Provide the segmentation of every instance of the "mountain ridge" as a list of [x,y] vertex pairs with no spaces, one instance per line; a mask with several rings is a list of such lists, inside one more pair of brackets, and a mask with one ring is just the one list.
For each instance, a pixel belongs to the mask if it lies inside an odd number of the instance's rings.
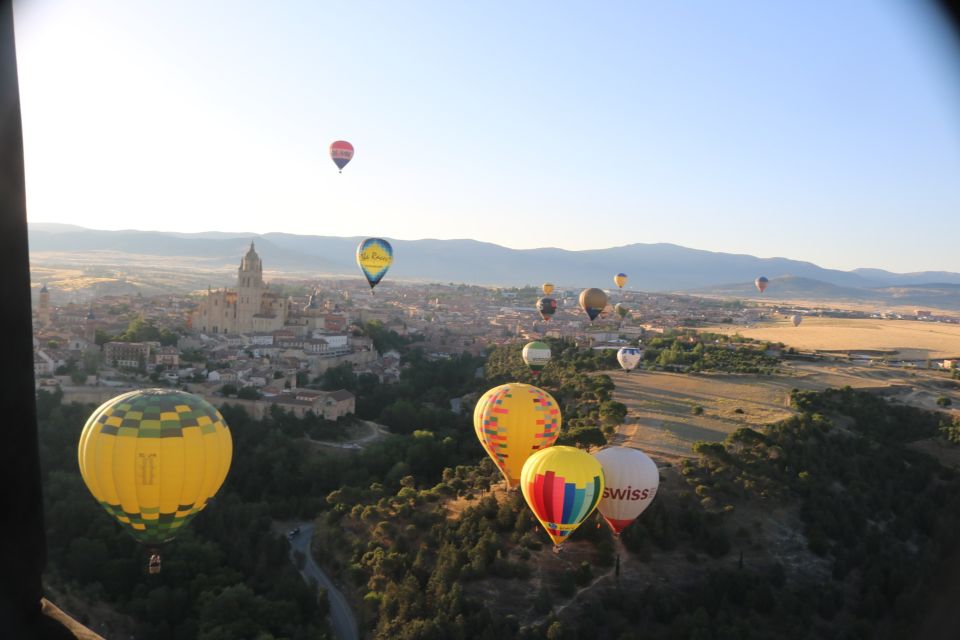
[[[960,284],[960,273],[941,271],[899,274],[881,269],[865,268],[846,271],[821,267],[811,262],[781,257],[767,258],[683,247],[672,243],[634,243],[602,249],[572,250],[553,247],[513,249],[493,243],[468,239],[435,239],[401,240],[390,239],[397,258],[390,275],[398,279],[425,280],[503,286],[534,284],[549,280],[560,286],[574,287],[595,286],[612,289],[612,276],[620,271],[629,274],[628,289],[656,292],[729,292],[734,295],[756,295],[744,287],[762,274],[773,280],[791,278],[782,283],[781,293],[821,288],[815,281],[846,290],[843,294],[869,298],[886,295],[878,291],[885,288],[926,288],[942,295]],[[110,231],[47,223],[29,224],[29,239],[31,252],[64,252],[76,254],[110,251],[144,256],[201,257],[206,265],[236,266],[252,240],[268,269],[338,275],[355,273],[355,247],[362,237],[317,236],[275,232],[261,234],[217,231],[190,233],[130,230]],[[778,296],[776,283],[768,291],[770,297]]]

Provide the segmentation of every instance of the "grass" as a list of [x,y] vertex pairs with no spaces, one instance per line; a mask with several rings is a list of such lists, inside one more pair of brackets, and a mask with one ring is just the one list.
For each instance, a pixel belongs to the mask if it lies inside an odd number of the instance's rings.
[[960,325],[917,321],[896,320],[805,317],[801,325],[795,328],[785,317],[769,322],[758,323],[749,328],[732,325],[721,325],[704,328],[705,331],[729,334],[737,333],[760,341],[780,342],[803,351],[859,351],[890,352],[893,358],[918,359],[941,359],[960,355]]

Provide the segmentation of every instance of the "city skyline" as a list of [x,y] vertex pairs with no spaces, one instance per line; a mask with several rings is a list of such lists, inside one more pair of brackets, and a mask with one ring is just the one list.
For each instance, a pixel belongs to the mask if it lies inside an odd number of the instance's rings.
[[[899,272],[960,269],[951,241],[960,226],[960,94],[948,76],[955,68],[949,41],[934,16],[897,5],[816,3],[789,8],[741,3],[737,12],[702,4],[686,7],[611,5],[599,12],[567,4],[547,13],[535,6],[467,8],[433,4],[383,8],[373,17],[356,6],[296,4],[282,15],[264,6],[165,5],[163,9],[106,1],[80,7],[62,2],[19,3],[16,10],[30,220],[106,229],[209,230],[403,238],[471,238],[520,249],[551,246],[574,250],[660,242],[713,251],[807,260],[829,268],[877,267]],[[338,138],[353,141],[357,156],[340,175],[327,156],[327,145]]]

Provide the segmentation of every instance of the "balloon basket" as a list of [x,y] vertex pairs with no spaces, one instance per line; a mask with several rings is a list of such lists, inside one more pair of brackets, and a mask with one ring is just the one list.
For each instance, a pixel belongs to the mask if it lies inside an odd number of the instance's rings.
[[161,573],[161,557],[159,551],[155,549],[151,549],[148,561],[148,573],[151,575],[155,575]]

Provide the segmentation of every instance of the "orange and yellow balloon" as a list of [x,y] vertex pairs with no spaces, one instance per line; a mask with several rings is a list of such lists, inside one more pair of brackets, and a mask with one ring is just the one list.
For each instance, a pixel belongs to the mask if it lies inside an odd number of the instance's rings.
[[510,487],[516,487],[519,483],[523,465],[530,456],[538,451],[552,446],[558,437],[561,426],[561,416],[558,403],[549,393],[537,387],[521,383],[509,383],[490,389],[481,399],[482,406],[475,410],[475,418],[479,415],[478,435],[482,445],[501,472]]
[[555,446],[531,455],[523,466],[521,478],[521,489],[527,503],[545,529],[556,547],[560,547],[563,543],[596,508],[604,492],[605,482],[603,468],[597,459],[578,448],[566,446]]
[[545,295],[548,296],[553,292],[555,288],[552,283],[547,282],[542,284],[542,290]]

